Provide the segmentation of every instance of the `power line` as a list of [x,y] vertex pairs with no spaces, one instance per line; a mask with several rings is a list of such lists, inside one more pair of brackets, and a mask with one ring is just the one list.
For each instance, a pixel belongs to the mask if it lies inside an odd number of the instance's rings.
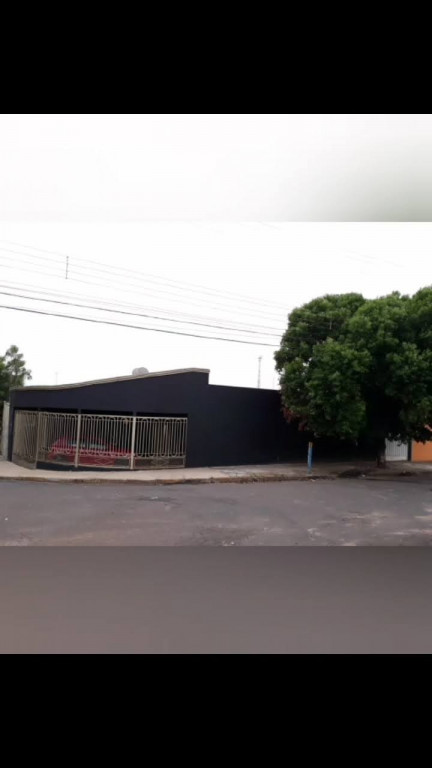
[[[254,313],[257,306],[266,307],[275,307],[282,306],[265,300],[254,299],[232,292],[213,289],[167,278],[163,278],[129,269],[116,267],[105,263],[73,256],[74,261],[87,265],[87,271],[94,272],[104,275],[103,280],[109,281],[108,286],[112,285],[112,278],[117,277],[116,287],[118,291],[118,278],[129,285],[129,275],[136,280],[164,284],[164,289],[155,289],[160,293],[168,294],[172,300],[179,300],[165,289],[175,290],[179,288],[184,291],[204,293],[209,295],[214,299],[222,298],[229,301],[236,301],[243,304],[255,305]],[[57,259],[50,259],[46,257],[39,257],[31,253],[24,253],[0,246],[0,250],[8,251],[21,256],[30,256],[50,262],[50,266],[61,269],[61,276],[69,277],[69,255],[58,251],[43,249],[9,240],[0,240],[1,242],[42,253],[59,257],[66,260],[65,265],[59,264]],[[347,252],[355,255],[345,254],[345,258],[371,265],[376,259],[352,250]],[[404,269],[404,265],[387,259],[380,259],[380,262]],[[88,274],[78,266],[74,266],[75,272],[80,275]],[[95,284],[90,282],[72,278],[76,282]],[[88,266],[90,264],[96,265],[97,269]],[[252,310],[247,310],[247,314],[252,314]],[[267,310],[267,319],[271,318]],[[227,304],[219,305],[226,308]],[[271,316],[276,320],[276,314]],[[235,311],[240,311],[238,306]]]
[[112,321],[96,319],[97,318],[80,317],[76,316],[20,307],[16,307],[2,304],[0,308],[9,310],[68,319],[100,324],[147,331],[198,338],[257,346],[266,346],[274,349],[275,345],[264,342],[254,341],[249,341],[238,339],[202,335],[158,328],[151,328],[128,324],[119,323]]
[[[349,250],[347,253],[354,254],[346,257],[358,261],[362,261],[366,263],[376,263],[376,258],[373,256],[369,256],[353,250]],[[402,269],[407,269],[406,265],[401,264],[401,263],[379,257],[379,261],[380,263],[398,267]]]
[[[71,299],[76,298],[82,301],[88,301],[97,302],[100,309],[105,308],[101,305],[106,305],[111,308],[119,307],[130,310],[142,310],[140,305],[123,302],[113,301],[108,301],[100,297],[90,296],[69,292],[61,294],[57,291],[47,291],[37,286],[31,286],[23,284],[17,285],[4,280],[3,287],[13,290],[23,290],[30,292],[51,296],[60,296]],[[174,317],[176,321],[185,324],[190,324],[199,320],[204,325],[208,326],[217,323],[225,322],[218,318],[199,315],[191,315],[177,311],[171,312],[162,308],[155,308],[150,306],[146,309],[156,312],[160,312],[169,316],[159,318],[163,320]],[[235,321],[235,327],[225,329],[230,330],[247,331],[251,330],[274,331],[275,333],[267,335],[279,335],[283,333],[280,327],[278,328],[261,324],[243,323],[240,321]]]
[[[161,320],[167,322],[179,323],[178,319],[166,318],[145,313],[139,313],[100,307],[87,304],[80,304],[57,299],[50,299],[36,296],[26,296],[25,294],[0,290],[0,295],[4,295],[12,297],[23,298],[32,301],[38,301],[44,303],[52,303],[67,306],[79,307],[93,310],[125,315],[130,316],[143,317],[149,319]],[[195,325],[207,328],[214,328],[220,330],[227,330],[239,333],[263,336],[274,336],[276,334],[256,331],[240,330],[231,327],[188,321],[182,324]]]
[[[209,300],[205,297],[194,296],[190,297],[182,293],[172,293],[168,290],[159,287],[153,288],[145,287],[145,294],[154,295],[156,299],[160,299],[160,295],[171,302],[180,302],[182,305],[186,303],[200,308],[203,307],[226,311],[226,310],[233,311],[246,316],[262,317],[272,322],[276,322],[280,317],[281,313],[271,312],[253,307],[249,308],[244,305],[237,306],[235,299],[227,299],[227,301],[221,301]],[[136,293],[137,284],[124,278],[114,279],[111,276],[107,277],[102,273],[102,277],[98,277],[98,270],[88,270],[77,268],[69,263],[68,280],[80,282],[75,275],[98,279],[98,283],[91,283],[101,285],[101,279],[104,287],[130,291],[132,286]]]
[[[276,313],[270,313],[266,311],[258,310],[254,307],[249,308],[230,305],[225,302],[220,302],[211,304],[204,298],[200,299],[196,297],[191,298],[183,295],[174,295],[161,288],[152,288],[146,292],[153,298],[159,299],[159,296],[152,297],[152,293],[160,294],[171,302],[178,302],[191,304],[200,307],[204,306],[218,311],[223,310],[235,311],[237,313],[247,316],[261,317],[274,322],[280,320],[280,315]],[[82,280],[81,275],[88,276],[88,271],[78,269],[69,264],[68,281],[109,288],[128,294],[132,292],[138,295],[144,295],[138,290],[136,290],[136,283],[131,283],[123,279],[114,281],[108,277],[102,276],[96,280]],[[7,263],[0,263],[0,265],[8,269],[27,271],[31,271],[36,274],[61,279],[65,276],[64,270],[60,273],[51,274],[45,270],[29,270],[27,266],[23,268],[18,266],[14,262],[12,266]],[[34,266],[32,262],[25,259],[22,259],[23,264]],[[25,257],[28,254],[18,254]],[[74,277],[74,272],[80,276]],[[90,277],[97,277],[97,275],[90,275]],[[46,267],[46,264],[40,266]],[[9,257],[1,257],[4,259]]]
[[[59,256],[64,259],[68,259],[69,267],[72,263],[72,260],[79,263],[89,264],[93,264],[98,268],[97,272],[107,272],[115,276],[119,274],[129,275],[135,280],[155,281],[161,283],[165,286],[171,285],[176,288],[180,288],[192,292],[204,293],[225,298],[232,297],[232,301],[241,301],[248,304],[257,305],[264,305],[270,307],[278,306],[282,309],[284,305],[277,304],[271,301],[261,299],[257,299],[233,292],[224,290],[224,291],[195,284],[166,278],[143,272],[122,267],[118,267],[106,263],[80,257],[73,257],[68,254],[48,250],[22,244],[6,240],[0,240],[0,242],[4,242],[16,245],[21,248],[26,248],[40,252]],[[14,253],[26,256],[27,255],[53,262],[58,264],[58,260],[48,259],[45,257],[39,257],[34,254],[25,254],[6,248],[0,246],[0,250],[10,251]]]
[[[38,297],[26,296],[20,293],[2,292],[6,295],[15,296],[29,300],[51,303],[56,303],[63,304],[67,306],[76,306],[97,310],[95,311],[110,312],[116,314],[124,314],[132,316],[138,316],[170,322],[176,322],[185,325],[199,325],[206,328],[216,328],[220,330],[228,330],[236,333],[249,335],[252,334],[260,336],[276,336],[276,333],[267,333],[268,328],[262,331],[252,331],[247,328],[239,328],[224,326],[210,322],[198,323],[194,321],[152,315],[148,313],[133,312],[125,311],[97,306],[86,305],[75,302],[62,302],[58,300],[49,300],[42,297]],[[288,329],[281,330],[277,329],[278,345],[282,336],[287,330],[291,330],[289,342],[295,345],[299,342],[304,343],[314,343],[318,341],[316,335],[325,332],[331,335],[331,326],[328,321],[323,317],[315,316],[309,325],[313,328],[313,333],[304,334],[304,331],[295,326],[288,326]],[[39,293],[44,293],[43,289],[35,289]],[[300,338],[296,335],[299,334]]]
[[[53,276],[48,273],[30,269],[27,267],[20,268],[15,266],[14,270],[29,272],[42,276],[53,278],[59,276]],[[128,295],[132,293],[145,300],[141,293],[132,289],[118,288],[117,286],[117,290]],[[75,279],[72,281],[101,288],[100,282],[88,281]],[[263,327],[267,330],[275,330],[278,334],[282,331],[271,326],[266,326],[264,323],[259,326],[254,327]],[[247,327],[252,327],[254,324],[242,322],[241,320],[237,320],[237,325],[243,325]],[[152,307],[150,308],[154,311],[167,313],[169,311],[159,307],[156,308]],[[188,316],[175,309],[175,314],[186,316]],[[0,263],[0,267],[5,267],[5,265]],[[189,315],[189,317],[196,317],[196,315]],[[255,312],[255,318],[259,317]],[[35,290],[39,290],[37,286]],[[249,315],[253,313],[245,313]],[[8,265],[7,268],[11,269]],[[210,318],[213,320],[216,318]]]

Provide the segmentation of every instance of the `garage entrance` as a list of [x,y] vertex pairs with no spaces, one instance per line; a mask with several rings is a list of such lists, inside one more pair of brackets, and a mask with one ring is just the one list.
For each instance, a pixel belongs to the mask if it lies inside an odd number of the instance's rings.
[[409,455],[409,449],[407,443],[401,443],[394,441],[390,441],[386,440],[386,459],[389,461],[408,461]]
[[163,467],[184,467],[186,458],[187,417],[146,417],[98,415],[25,411],[17,410],[15,414],[12,459],[15,463],[34,469],[38,464],[51,465],[72,469],[87,468],[126,469],[130,470]]

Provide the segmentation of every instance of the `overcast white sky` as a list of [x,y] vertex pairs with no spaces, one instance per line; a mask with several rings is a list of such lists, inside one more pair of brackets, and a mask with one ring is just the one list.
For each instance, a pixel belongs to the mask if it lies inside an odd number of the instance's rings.
[[[431,219],[431,115],[4,115],[0,117],[0,292],[0,304],[198,333],[264,341],[272,346],[247,345],[108,326],[0,309],[1,351],[13,342],[21,348],[33,372],[35,384],[53,384],[128,374],[139,365],[154,371],[188,366],[210,368],[212,383],[257,386],[258,357],[262,354],[262,387],[277,386],[272,357],[289,309],[326,292],[360,291],[370,297],[396,290],[411,292],[431,282],[432,225],[428,223],[397,223],[397,219]],[[170,317],[174,322],[32,301],[22,297],[43,289],[46,298],[120,308],[137,313]],[[184,321],[224,326],[220,330]]]

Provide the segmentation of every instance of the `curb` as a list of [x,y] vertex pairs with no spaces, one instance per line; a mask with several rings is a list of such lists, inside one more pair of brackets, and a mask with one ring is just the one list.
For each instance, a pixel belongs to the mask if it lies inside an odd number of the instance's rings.
[[199,485],[234,483],[240,484],[255,483],[304,482],[318,480],[346,480],[350,479],[357,480],[361,478],[367,480],[388,480],[401,477],[415,477],[432,475],[432,470],[428,472],[421,472],[413,470],[403,470],[392,472],[378,472],[374,469],[365,469],[360,470],[354,469],[346,469],[331,473],[292,474],[288,475],[283,473],[238,475],[228,475],[224,477],[167,478],[155,479],[128,477],[123,480],[118,478],[108,477],[90,477],[85,473],[78,475],[72,472],[70,477],[58,477],[56,472],[50,477],[24,476],[0,477],[0,483],[19,483],[23,482],[38,483],[54,483],[90,485]]
[[0,482],[27,482],[67,484],[123,485],[190,485],[213,484],[227,484],[232,483],[241,484],[271,482],[286,482],[293,481],[330,480],[336,479],[338,475],[319,474],[315,475],[296,475],[292,476],[286,475],[251,475],[243,477],[226,477],[163,479],[156,480],[138,479],[132,478],[125,480],[106,478],[73,477],[69,478],[39,477],[0,477]]
[[84,475],[78,476],[74,475],[69,478],[20,476],[12,477],[0,477],[0,482],[18,482],[107,485],[190,485],[213,484],[242,484],[276,482],[308,481],[346,479],[387,480],[394,478],[419,476],[426,473],[403,471],[386,474],[372,474],[373,471],[344,470],[333,474],[317,474],[297,475],[276,474],[268,475],[252,474],[245,476],[235,476],[200,478],[145,479],[141,478],[130,478],[123,480],[116,478],[91,478]]

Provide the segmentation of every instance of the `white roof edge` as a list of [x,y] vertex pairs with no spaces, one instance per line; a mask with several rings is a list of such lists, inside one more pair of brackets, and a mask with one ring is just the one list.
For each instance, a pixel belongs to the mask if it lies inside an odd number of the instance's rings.
[[132,375],[96,380],[87,381],[69,384],[57,385],[40,385],[20,387],[12,387],[11,391],[46,390],[60,390],[88,386],[141,379],[189,373],[201,373],[210,374],[210,369],[189,368],[177,369],[157,372],[153,372],[137,375]]
[[280,389],[274,388],[259,387],[238,385],[234,384],[235,385],[217,384],[210,384],[209,386],[216,388],[218,387],[223,388],[250,390],[266,392],[276,392],[280,393]]

